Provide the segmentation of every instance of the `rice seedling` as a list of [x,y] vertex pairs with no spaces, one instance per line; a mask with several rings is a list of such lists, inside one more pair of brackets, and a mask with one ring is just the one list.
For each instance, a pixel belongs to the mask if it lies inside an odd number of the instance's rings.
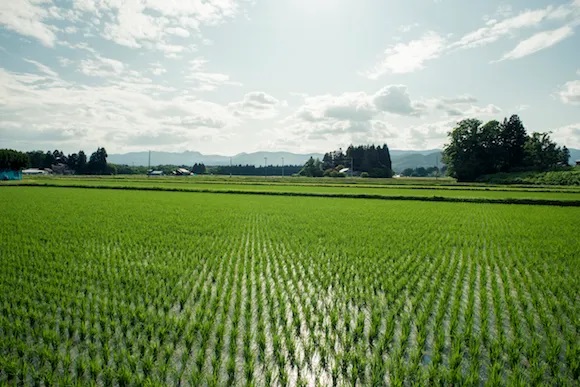
[[[161,385],[173,384],[246,385],[329,384],[387,385],[440,384],[551,384],[574,385],[579,377],[577,322],[578,267],[577,208],[323,198],[225,195],[196,193],[121,191],[13,187],[0,190],[0,354],[0,384]],[[345,218],[353,235],[344,232]]]

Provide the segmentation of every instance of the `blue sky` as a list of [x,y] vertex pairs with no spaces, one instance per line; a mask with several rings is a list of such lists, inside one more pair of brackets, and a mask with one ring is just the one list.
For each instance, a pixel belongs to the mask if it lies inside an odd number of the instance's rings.
[[448,131],[462,118],[473,117],[488,121],[518,113],[529,131],[550,131],[557,142],[580,149],[580,0],[570,1],[359,0],[17,0],[0,2],[0,146],[25,150],[58,148],[68,152],[105,146],[109,153],[148,150],[182,151],[189,150],[228,155],[259,150],[281,150],[297,152],[325,152],[348,144],[387,143],[393,149],[430,149],[443,146]]

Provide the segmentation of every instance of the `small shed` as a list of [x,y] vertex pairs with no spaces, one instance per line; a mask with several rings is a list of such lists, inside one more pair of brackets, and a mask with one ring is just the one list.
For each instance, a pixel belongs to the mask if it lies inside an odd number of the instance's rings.
[[192,174],[188,169],[182,168],[178,168],[175,172],[174,170],[174,174],[181,176],[187,176]]
[[17,180],[22,180],[22,172],[18,170],[0,170],[0,181]]
[[164,176],[164,172],[159,170],[153,170],[148,173],[149,176]]

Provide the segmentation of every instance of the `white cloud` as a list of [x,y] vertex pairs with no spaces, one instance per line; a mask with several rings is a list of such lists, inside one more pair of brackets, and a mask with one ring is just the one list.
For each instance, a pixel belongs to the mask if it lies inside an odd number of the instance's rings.
[[108,77],[119,76],[123,71],[125,67],[123,63],[117,60],[96,55],[94,59],[84,59],[80,61],[79,70],[82,73],[88,76],[97,77]]
[[[400,129],[401,136],[400,137],[398,149],[429,149],[440,148],[447,139],[447,134],[456,124],[458,120],[456,119],[446,119],[446,120],[424,123],[419,125],[415,125]],[[390,143],[390,147],[393,148],[393,147]]]
[[183,28],[179,27],[171,27],[166,29],[166,32],[173,35],[181,37],[189,37],[190,35],[189,31]]
[[540,32],[522,41],[510,52],[504,55],[503,59],[513,59],[522,57],[546,48],[550,47],[573,34],[573,28],[580,23],[580,6],[578,0],[574,2],[557,6],[550,5],[544,8],[523,11],[516,15],[512,15],[511,6],[500,6],[493,19],[487,19],[484,26],[467,33],[457,40],[452,42],[447,38],[432,31],[425,34],[421,38],[404,43],[399,43],[391,46],[386,49],[382,58],[371,70],[364,73],[369,79],[376,79],[388,73],[408,73],[422,69],[426,61],[431,60],[451,51],[479,47],[495,42],[504,37],[513,37],[517,32],[527,29],[539,27],[544,22],[555,22],[565,23],[560,27],[550,31]]
[[551,131],[552,132],[551,136],[553,140],[560,145],[564,145],[570,148],[580,148],[580,121],[575,123],[558,128]]
[[140,48],[155,49],[165,52],[167,57],[179,57],[180,52],[192,50],[190,41],[188,46],[174,42],[174,38],[189,38],[192,31],[197,32],[202,25],[217,25],[235,16],[240,8],[237,0],[210,0],[206,1],[192,0],[173,1],[159,0],[108,0],[93,3],[85,1],[74,4],[77,10],[87,13],[107,14],[109,20],[104,23],[102,34],[105,38],[121,45],[133,48]]
[[469,95],[460,96],[451,98],[442,98],[429,101],[436,109],[444,111],[448,117],[457,117],[457,118],[473,116],[477,117],[494,115],[502,111],[501,109],[495,105],[491,104],[482,107],[473,104],[478,101],[476,98]]
[[448,104],[456,104],[473,103],[477,102],[477,98],[474,97],[466,94],[467,95],[462,95],[455,97],[450,97],[452,98],[447,97],[443,97],[442,96],[441,101]]
[[210,91],[215,90],[218,86],[225,85],[229,85],[240,86],[240,83],[231,81],[229,75],[220,73],[200,72],[195,72],[184,77],[190,81],[194,81],[197,85],[196,90],[201,91]]
[[564,26],[557,29],[548,31],[543,31],[533,35],[529,38],[522,41],[511,51],[505,54],[501,59],[501,60],[521,58],[539,51],[548,48],[573,35],[574,31],[570,26]]
[[481,116],[485,116],[492,115],[500,113],[503,110],[497,106],[493,104],[488,104],[487,106],[481,107],[473,106],[467,111],[467,115]]
[[460,39],[449,46],[449,48],[472,48],[482,46],[496,41],[502,37],[513,33],[518,30],[537,26],[543,21],[549,18],[555,19],[568,17],[573,11],[572,7],[567,7],[555,9],[551,6],[541,9],[524,11],[515,16],[506,18],[500,21],[492,20],[487,23],[488,25],[466,34]]
[[529,105],[523,104],[519,104],[521,105],[516,106],[516,110],[519,111],[524,111],[529,109],[530,107]]
[[413,23],[411,24],[403,25],[398,28],[398,31],[405,33],[410,31],[413,29],[418,27],[419,25],[419,23]]
[[428,32],[422,38],[405,43],[400,43],[385,49],[384,56],[374,68],[366,73],[366,76],[371,79],[376,79],[388,73],[407,73],[422,69],[425,62],[438,57],[444,48],[445,42],[444,38],[434,32]]
[[[295,142],[304,141],[323,144],[333,143],[344,144],[355,143],[385,142],[400,148],[425,148],[441,146],[448,132],[458,120],[465,116],[487,116],[495,114],[501,110],[495,105],[475,106],[476,98],[469,95],[461,95],[455,97],[413,100],[410,96],[405,85],[389,85],[372,94],[361,92],[352,92],[335,95],[303,96],[304,100],[303,105],[292,115],[280,121],[286,131],[284,139],[272,139],[271,143],[276,145],[280,141],[289,146]],[[444,108],[448,113],[442,119],[437,113]],[[395,120],[398,124],[392,124],[390,120]],[[450,113],[455,108],[456,114]]]
[[573,80],[575,81],[570,81],[564,84],[564,85],[558,94],[562,102],[567,104],[576,105],[580,105],[580,80]]
[[53,47],[56,38],[53,30],[43,22],[51,17],[46,7],[52,5],[52,1],[48,0],[19,0],[15,1],[8,0],[4,1],[0,1],[0,25],[21,35],[34,38],[40,41],[43,45]]
[[[115,144],[116,149],[139,149],[138,136],[164,138],[156,143],[160,146],[170,143],[177,147],[186,147],[201,137],[219,130],[214,136],[224,136],[241,121],[224,106],[192,97],[175,95],[174,91],[151,81],[124,67],[121,80],[105,85],[90,87],[42,74],[18,73],[0,69],[0,135],[4,138],[9,134],[27,130],[31,136],[18,136],[13,141],[20,141],[20,147],[53,147],[56,140],[63,146],[91,148],[101,144]],[[102,71],[119,72],[121,68],[103,58],[99,58],[83,67],[90,73],[98,73]],[[157,95],[158,91],[166,93],[161,97]],[[58,134],[65,130],[66,136]]]
[[167,71],[158,61],[157,63],[153,63],[150,68],[150,72],[157,76],[159,76],[167,72]]
[[230,76],[222,73],[212,72],[205,71],[205,66],[208,61],[202,58],[198,58],[190,61],[191,71],[185,75],[185,80],[195,85],[194,89],[198,91],[214,91],[217,87],[225,85],[234,86],[241,86],[241,83],[230,80]]
[[373,100],[375,106],[380,111],[401,115],[417,116],[421,114],[422,109],[418,103],[413,103],[411,100],[406,86],[402,85],[393,85],[382,88],[374,95]]
[[372,118],[377,112],[370,96],[362,92],[356,93],[344,93],[340,95],[323,95],[304,98],[304,105],[297,110],[296,115],[302,120],[312,122],[328,120],[337,120],[366,121]]
[[34,65],[35,65],[39,72],[54,78],[54,77],[58,77],[58,74],[47,66],[39,62],[32,60],[28,59],[24,59],[24,61],[25,61]]
[[286,102],[281,101],[266,93],[261,91],[255,91],[245,94],[242,101],[229,104],[229,108],[235,116],[253,119],[261,119],[274,117],[278,114],[279,108],[286,105]]

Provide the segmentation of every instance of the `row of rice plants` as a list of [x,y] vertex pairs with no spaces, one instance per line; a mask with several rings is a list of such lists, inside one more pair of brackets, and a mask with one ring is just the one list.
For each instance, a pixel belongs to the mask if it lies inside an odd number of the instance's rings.
[[477,382],[524,384],[572,384],[578,381],[578,264],[579,243],[575,236],[580,213],[575,209],[455,203],[384,202],[321,198],[260,197],[159,192],[35,189],[22,187],[2,192],[0,230],[0,383],[20,384],[209,385],[456,384]]

